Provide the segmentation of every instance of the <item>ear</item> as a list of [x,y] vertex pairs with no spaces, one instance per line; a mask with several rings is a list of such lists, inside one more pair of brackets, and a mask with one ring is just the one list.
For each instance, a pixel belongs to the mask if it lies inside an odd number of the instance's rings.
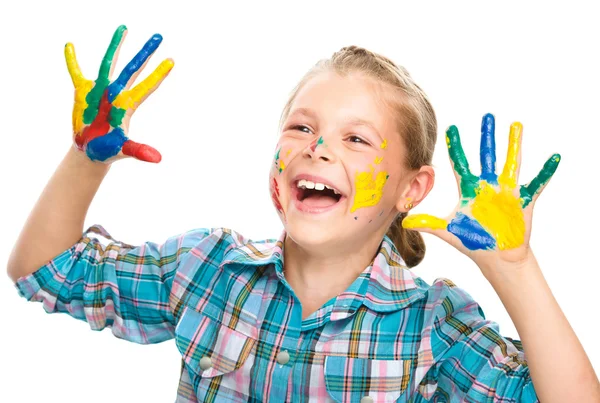
[[396,205],[396,209],[400,212],[406,212],[411,209],[406,207],[407,204],[412,203],[412,207],[416,206],[426,197],[433,187],[435,179],[435,173],[432,166],[422,166],[416,173],[412,173],[412,177],[399,194],[401,196]]

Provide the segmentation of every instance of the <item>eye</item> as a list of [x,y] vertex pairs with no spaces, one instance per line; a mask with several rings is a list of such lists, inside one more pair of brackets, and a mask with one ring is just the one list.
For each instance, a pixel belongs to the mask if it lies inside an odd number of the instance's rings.
[[369,145],[370,143],[363,139],[363,138],[356,136],[353,135],[348,137],[348,141],[352,142],[352,143]]
[[294,125],[290,127],[291,130],[300,131],[308,134],[312,134],[312,130],[308,127],[304,125]]

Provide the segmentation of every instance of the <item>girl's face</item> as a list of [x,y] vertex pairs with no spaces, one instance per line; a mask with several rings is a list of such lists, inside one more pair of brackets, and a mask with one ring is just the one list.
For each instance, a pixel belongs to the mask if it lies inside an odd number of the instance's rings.
[[288,234],[295,242],[306,247],[313,245],[340,245],[341,241],[346,248],[359,246],[375,234],[383,235],[398,212],[397,205],[402,206],[407,187],[406,171],[404,167],[405,153],[392,111],[383,101],[385,87],[371,79],[355,74],[342,77],[333,72],[324,72],[310,79],[298,93],[283,124],[270,175],[270,187],[272,199]]

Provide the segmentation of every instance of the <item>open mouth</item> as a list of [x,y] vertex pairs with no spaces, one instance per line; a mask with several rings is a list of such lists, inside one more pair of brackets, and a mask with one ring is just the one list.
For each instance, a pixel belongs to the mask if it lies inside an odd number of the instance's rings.
[[334,206],[341,200],[343,196],[337,189],[319,182],[313,182],[303,179],[296,182],[295,191],[295,197],[301,204],[309,209],[318,210]]

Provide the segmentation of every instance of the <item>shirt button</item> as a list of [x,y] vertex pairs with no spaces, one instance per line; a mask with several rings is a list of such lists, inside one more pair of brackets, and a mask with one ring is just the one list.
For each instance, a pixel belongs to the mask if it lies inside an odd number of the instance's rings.
[[284,365],[288,363],[290,358],[289,353],[286,351],[281,351],[277,356],[277,362],[282,365]]
[[212,367],[212,361],[210,357],[205,356],[203,357],[202,357],[199,364],[200,364],[200,369],[204,371]]
[[374,399],[372,397],[368,396],[364,396],[360,401],[360,403],[374,403]]

